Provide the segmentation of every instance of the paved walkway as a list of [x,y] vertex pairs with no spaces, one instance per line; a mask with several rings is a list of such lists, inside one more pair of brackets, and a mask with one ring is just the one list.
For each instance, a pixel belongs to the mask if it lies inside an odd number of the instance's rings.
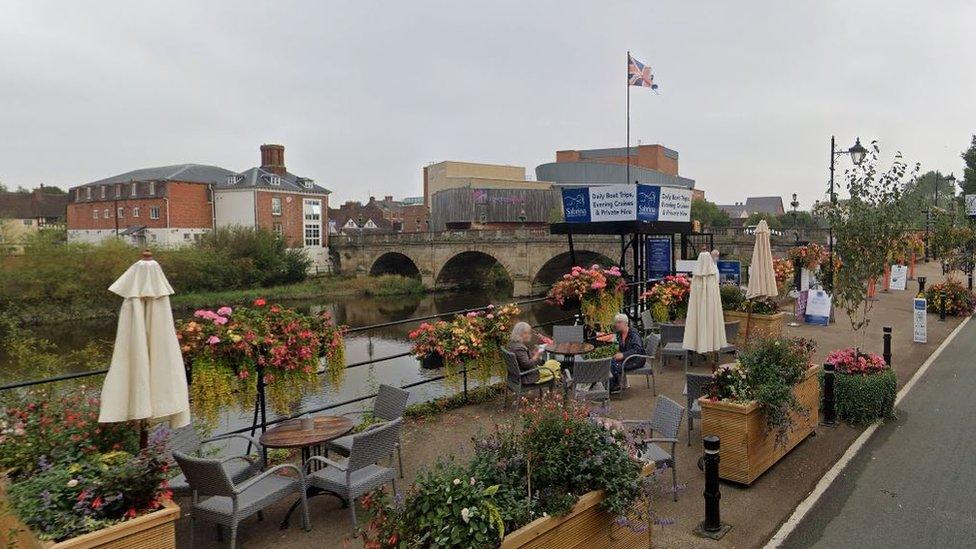
[[901,547],[973,547],[976,543],[976,437],[972,421],[976,414],[976,372],[973,367],[976,350],[976,322],[969,322],[944,350],[899,404],[897,420],[879,428],[782,545],[789,548],[820,548],[857,547],[861,549]]

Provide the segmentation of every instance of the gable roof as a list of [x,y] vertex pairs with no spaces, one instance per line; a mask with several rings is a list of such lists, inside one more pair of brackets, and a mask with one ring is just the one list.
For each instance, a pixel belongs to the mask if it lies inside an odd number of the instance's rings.
[[[391,232],[396,230],[396,225],[392,222],[383,217],[382,212],[370,208],[363,207],[357,208],[329,209],[329,219],[330,225],[334,225],[335,229],[340,232],[345,229],[354,230],[361,230],[379,232]],[[371,221],[375,227],[369,227],[365,226]],[[358,222],[362,218],[362,225]]]
[[226,181],[227,176],[235,173],[219,166],[196,164],[180,164],[176,165],[138,169],[82,185],[87,186],[105,185],[137,181],[180,181],[213,184],[218,185]]
[[25,219],[48,218],[60,218],[65,217],[68,200],[68,195],[63,193],[47,193],[36,191],[30,193],[14,192],[0,192],[0,218]]
[[764,197],[748,197],[745,204],[750,214],[759,212],[774,215],[781,215],[785,212],[783,204],[782,197],[778,196],[766,196]]

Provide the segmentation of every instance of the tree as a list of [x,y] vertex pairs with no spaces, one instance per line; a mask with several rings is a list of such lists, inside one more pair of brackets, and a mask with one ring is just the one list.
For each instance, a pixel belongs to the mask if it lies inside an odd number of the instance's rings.
[[861,335],[862,346],[874,301],[867,299],[867,282],[882,276],[885,268],[898,248],[895,244],[902,241],[906,232],[911,229],[912,205],[903,198],[903,189],[914,184],[917,177],[918,163],[911,169],[898,152],[889,170],[881,171],[878,166],[879,148],[876,142],[872,142],[867,158],[847,174],[846,185],[850,198],[843,202],[822,206],[823,210],[832,227],[836,242],[834,248],[843,264],[833,276],[833,297],[835,302],[847,312],[854,332]]
[[965,165],[963,176],[962,185],[963,193],[968,194],[976,194],[976,135],[973,134],[969,148],[960,155],[964,161]]
[[780,226],[786,229],[801,228],[809,228],[818,226],[818,220],[808,211],[797,211],[795,217],[792,212],[788,212],[781,215],[777,216],[777,221],[779,222]]
[[746,226],[754,226],[758,224],[760,220],[766,220],[770,229],[780,229],[782,226],[779,217],[765,212],[755,212],[749,216],[746,222]]
[[730,218],[727,212],[723,211],[715,204],[704,199],[694,199],[691,205],[691,219],[699,221],[703,227],[726,227],[730,225]]

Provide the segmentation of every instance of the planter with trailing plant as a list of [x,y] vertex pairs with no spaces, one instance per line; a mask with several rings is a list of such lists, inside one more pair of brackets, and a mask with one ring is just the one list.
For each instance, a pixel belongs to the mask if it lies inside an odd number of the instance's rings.
[[897,380],[894,372],[881,355],[874,353],[866,353],[853,348],[848,348],[834,351],[827,356],[826,362],[834,365],[836,369],[835,380],[835,389],[836,409],[838,417],[855,425],[862,425],[895,418],[894,405],[897,393]]
[[[743,300],[739,302],[736,310],[727,310],[723,311],[726,322],[736,321],[740,322],[737,341],[733,342],[741,347],[754,340],[766,338],[778,338],[782,336],[785,323],[786,313],[779,310],[779,306],[776,300],[770,297],[760,297],[749,300]],[[725,290],[729,293],[733,290]]]
[[814,431],[819,417],[820,389],[817,376],[821,366],[809,364],[814,346],[808,340],[788,339],[765,339],[754,342],[753,347],[740,354],[739,363],[719,367],[708,395],[699,400],[702,409],[701,436],[716,435],[722,440],[722,454],[719,469],[721,479],[749,485]]
[[661,323],[671,322],[686,319],[691,285],[689,278],[682,274],[677,275],[669,275],[646,291],[640,297],[651,312],[652,316],[656,322]]
[[464,371],[473,372],[481,381],[486,382],[494,375],[502,375],[503,364],[498,348],[508,341],[509,333],[521,311],[516,304],[508,304],[497,307],[490,305],[485,309],[454,316],[450,321],[440,320],[431,323],[425,322],[407,335],[413,344],[412,351],[420,361],[423,368],[444,368],[445,375],[452,381],[458,373]]
[[164,458],[166,433],[160,430],[143,450],[138,448],[138,427],[133,424],[98,424],[98,397],[83,388],[63,397],[40,392],[16,396],[0,419],[0,467],[5,473],[0,480],[0,503],[8,512],[0,514],[0,529],[12,537],[16,547],[125,547],[172,548],[176,546],[174,523],[179,518],[179,508],[171,502],[165,479],[169,466]]
[[588,268],[575,266],[552,285],[547,293],[547,300],[550,304],[563,308],[577,305],[587,325],[598,330],[611,330],[614,317],[622,309],[626,284],[619,268],[615,266],[606,268],[596,264]]

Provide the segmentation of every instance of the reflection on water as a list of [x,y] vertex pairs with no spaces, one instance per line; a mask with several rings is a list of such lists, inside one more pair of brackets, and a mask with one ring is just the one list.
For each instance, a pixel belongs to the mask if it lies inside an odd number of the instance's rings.
[[[475,291],[460,293],[448,293],[414,296],[329,298],[321,300],[284,301],[280,304],[311,312],[331,311],[338,323],[354,327],[368,326],[481,306],[490,303],[504,303],[512,300]],[[348,369],[342,387],[331,387],[323,375],[321,391],[304,399],[293,411],[319,407],[373,393],[380,383],[400,386],[439,375],[439,370],[422,370],[414,357],[406,356]],[[346,361],[351,364],[410,351],[408,335],[420,322],[410,322],[351,334],[346,339]],[[33,329],[34,333],[55,342],[63,350],[79,348],[94,340],[100,340],[110,344],[114,337],[115,319],[42,326]],[[540,302],[522,306],[521,318],[534,325],[564,318],[567,313]],[[410,402],[419,402],[457,391],[440,380],[412,388]],[[252,411],[232,409],[223,411],[218,432],[250,425]],[[0,383],[36,378],[29,372],[19,372],[4,368],[0,370]],[[368,406],[357,404],[346,407],[343,411],[358,410]],[[269,407],[269,419],[276,417]]]

